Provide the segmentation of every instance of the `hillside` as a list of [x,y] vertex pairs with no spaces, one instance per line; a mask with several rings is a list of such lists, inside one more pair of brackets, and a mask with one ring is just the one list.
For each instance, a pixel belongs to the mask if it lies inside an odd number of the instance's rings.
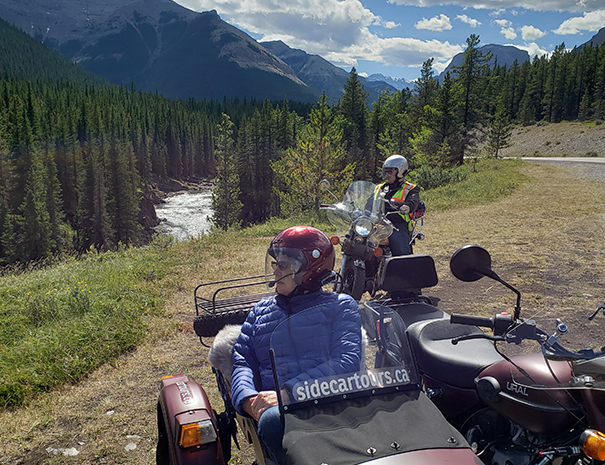
[[0,4],[0,17],[20,28],[81,67],[115,84],[129,86],[134,83],[137,89],[147,92],[158,92],[167,98],[182,99],[217,99],[242,97],[281,101],[285,98],[295,101],[315,103],[321,93],[309,89],[295,74],[289,66],[266,50],[247,34],[223,21],[215,11],[197,13],[168,0],[118,0],[82,5],[76,0],[62,0],[51,5],[41,0],[30,0],[23,2],[8,0]]
[[101,78],[84,70],[29,36],[17,28],[0,19],[0,74],[16,79],[33,81],[42,80],[78,82],[92,84],[109,84]]
[[605,125],[584,124],[580,123],[563,122],[550,124],[527,126],[518,126],[514,129],[510,147],[501,151],[502,157],[519,156],[549,156],[562,157],[605,156]]

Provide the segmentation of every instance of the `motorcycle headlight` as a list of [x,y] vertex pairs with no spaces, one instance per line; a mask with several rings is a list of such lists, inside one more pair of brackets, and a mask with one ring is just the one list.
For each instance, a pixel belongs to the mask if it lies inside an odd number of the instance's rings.
[[370,219],[366,218],[360,218],[356,221],[355,226],[355,230],[358,235],[362,237],[365,237],[369,236],[372,230],[373,226],[373,224]]

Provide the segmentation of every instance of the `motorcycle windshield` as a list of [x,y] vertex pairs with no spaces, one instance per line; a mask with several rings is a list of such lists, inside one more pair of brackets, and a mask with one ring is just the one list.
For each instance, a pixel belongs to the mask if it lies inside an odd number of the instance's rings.
[[[360,310],[364,324],[370,331],[362,331],[363,336],[347,334],[344,342],[334,336],[340,332],[325,324],[325,314],[318,314],[318,309],[309,309],[291,316],[279,325],[272,334],[270,343],[274,364],[274,375],[281,397],[282,404],[286,410],[293,407],[376,395],[380,393],[418,388],[418,379],[405,334],[405,325],[399,316],[387,307],[377,309],[362,306]],[[323,322],[317,327],[317,321]],[[367,338],[366,333],[373,335]]]
[[351,223],[363,221],[363,219],[369,219],[372,223],[372,230],[369,237],[371,241],[377,243],[389,237],[393,230],[392,223],[384,216],[384,199],[376,195],[376,185],[367,181],[355,181],[349,185],[345,194],[342,202],[323,207],[326,211],[328,219],[332,225],[336,228],[339,233],[344,233],[348,231]]

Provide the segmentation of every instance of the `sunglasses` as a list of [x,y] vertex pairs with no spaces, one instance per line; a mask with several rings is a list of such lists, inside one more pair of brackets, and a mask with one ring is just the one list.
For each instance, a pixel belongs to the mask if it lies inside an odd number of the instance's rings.
[[278,268],[282,271],[284,271],[291,267],[292,265],[291,263],[284,261],[273,261],[272,260],[271,265],[274,271],[277,267]]
[[385,174],[396,174],[397,172],[397,168],[389,168],[385,169]]

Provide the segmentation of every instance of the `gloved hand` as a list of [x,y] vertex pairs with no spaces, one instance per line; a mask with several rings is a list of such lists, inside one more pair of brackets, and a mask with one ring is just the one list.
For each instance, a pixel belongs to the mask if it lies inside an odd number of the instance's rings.
[[406,205],[402,202],[398,202],[391,200],[389,200],[389,204],[393,209],[405,214],[409,213],[410,209],[408,205]]

